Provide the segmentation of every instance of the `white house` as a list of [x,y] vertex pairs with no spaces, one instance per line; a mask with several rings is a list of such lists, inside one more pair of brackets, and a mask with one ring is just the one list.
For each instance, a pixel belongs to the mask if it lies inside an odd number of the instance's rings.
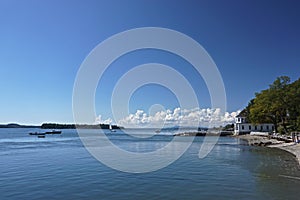
[[273,132],[274,130],[274,125],[270,123],[258,124],[252,124],[247,121],[246,117],[243,117],[238,115],[235,119],[234,130],[235,135],[248,134],[251,132]]

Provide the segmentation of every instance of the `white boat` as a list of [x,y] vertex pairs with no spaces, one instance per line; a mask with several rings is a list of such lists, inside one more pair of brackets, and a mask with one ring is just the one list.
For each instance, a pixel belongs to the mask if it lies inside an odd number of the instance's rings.
[[113,129],[111,124],[110,123],[109,128],[111,132],[115,132],[117,131]]

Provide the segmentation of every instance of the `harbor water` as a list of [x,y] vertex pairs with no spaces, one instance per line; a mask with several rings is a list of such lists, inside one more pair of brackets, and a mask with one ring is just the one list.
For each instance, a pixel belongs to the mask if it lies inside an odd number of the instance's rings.
[[[300,168],[294,156],[281,150],[262,147],[252,147],[244,145],[236,138],[226,137],[220,137],[213,149],[205,158],[201,159],[197,155],[205,137],[196,137],[192,144],[180,158],[168,166],[157,171],[146,173],[130,173],[122,172],[112,169],[95,159],[84,147],[78,135],[76,130],[63,130],[62,134],[48,135],[44,138],[40,138],[27,134],[33,131],[43,131],[38,129],[0,129],[0,200],[13,199],[120,199],[248,199],[299,199],[300,183]],[[134,138],[118,130],[113,133],[107,133],[107,137],[115,144],[128,151],[143,152],[151,152],[168,144],[173,136],[161,133],[149,138]],[[133,130],[138,134],[146,134],[152,130]],[[96,132],[98,130],[85,130]]]

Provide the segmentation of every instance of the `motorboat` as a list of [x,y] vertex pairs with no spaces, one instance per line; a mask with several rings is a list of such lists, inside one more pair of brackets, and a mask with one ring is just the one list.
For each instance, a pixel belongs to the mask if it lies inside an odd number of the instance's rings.
[[63,131],[55,130],[51,130],[53,131],[48,131],[44,133],[46,134],[61,134],[62,132]]

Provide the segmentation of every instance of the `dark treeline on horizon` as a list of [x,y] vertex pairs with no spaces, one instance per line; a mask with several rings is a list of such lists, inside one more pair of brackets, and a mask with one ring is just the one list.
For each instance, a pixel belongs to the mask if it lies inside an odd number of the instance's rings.
[[[44,123],[40,126],[28,125],[21,125],[13,123],[11,124],[0,124],[0,128],[32,128],[51,129],[77,129],[75,128],[82,129],[109,129],[109,124],[95,124],[91,125],[87,124],[67,124],[49,123]],[[123,128],[116,125],[112,125],[112,129],[118,129]]]
[[[86,124],[63,124],[49,123],[45,123],[41,125],[41,129],[77,129],[75,128],[82,129],[109,129],[109,124],[96,124],[92,125]],[[116,125],[112,125],[112,129],[119,129],[121,128]]]

